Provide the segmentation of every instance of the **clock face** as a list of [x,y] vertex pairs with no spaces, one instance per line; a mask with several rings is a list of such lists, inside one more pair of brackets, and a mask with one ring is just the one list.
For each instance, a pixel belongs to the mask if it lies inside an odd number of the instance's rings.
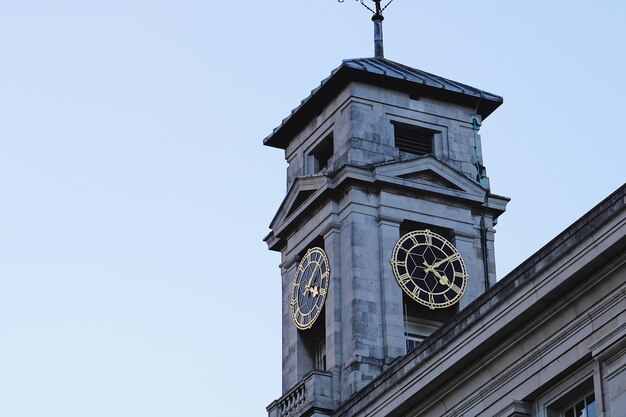
[[327,293],[330,274],[329,262],[325,253],[321,248],[316,247],[308,250],[299,265],[293,283],[293,287],[291,299],[291,306],[292,316],[294,323],[297,328],[302,330],[311,328],[321,312]]
[[393,271],[397,281],[407,295],[419,303],[432,309],[447,307],[456,303],[462,296],[466,287],[468,278],[465,266],[460,254],[452,244],[443,237],[426,229],[411,232],[401,237],[394,248],[391,261]]

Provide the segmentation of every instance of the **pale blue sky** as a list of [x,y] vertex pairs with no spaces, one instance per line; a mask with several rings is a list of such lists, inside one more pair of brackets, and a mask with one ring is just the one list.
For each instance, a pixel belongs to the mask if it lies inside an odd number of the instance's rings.
[[[285,192],[285,164],[280,150],[262,147],[262,139],[345,58],[372,56],[372,24],[366,11],[354,1],[317,0],[235,1],[26,1],[0,0],[0,391],[0,417],[148,417],[265,416],[265,406],[280,395],[280,292],[279,256],[267,250],[262,240]],[[513,198],[497,227],[496,250],[499,277],[505,274],[624,182],[626,69],[626,4],[622,1],[436,1],[396,0],[385,13],[385,49],[388,58],[504,96],[505,102],[482,126],[484,156],[493,192]]]

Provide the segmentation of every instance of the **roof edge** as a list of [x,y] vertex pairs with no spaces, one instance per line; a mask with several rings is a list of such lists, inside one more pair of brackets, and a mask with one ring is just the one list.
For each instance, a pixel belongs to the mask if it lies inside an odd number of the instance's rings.
[[473,87],[383,58],[358,58],[344,60],[327,78],[321,81],[320,85],[291,112],[274,131],[263,140],[264,145],[282,149],[286,149],[292,137],[296,135],[308,122],[318,115],[324,106],[328,104],[341,90],[351,82],[362,82],[412,94],[417,94],[473,107],[484,120],[504,102],[502,97]]

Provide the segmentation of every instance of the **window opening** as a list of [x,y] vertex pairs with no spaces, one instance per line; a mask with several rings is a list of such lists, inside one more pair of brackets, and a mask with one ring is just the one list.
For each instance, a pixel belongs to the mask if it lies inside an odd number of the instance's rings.
[[326,370],[326,347],[325,338],[321,338],[323,339],[319,340],[315,351],[315,369],[320,370]]
[[311,153],[311,155],[313,158],[313,172],[318,173],[326,169],[328,166],[329,161],[333,155],[334,149],[334,142],[333,135],[331,132],[327,137],[323,139],[321,143],[315,147]]
[[300,336],[304,347],[306,351],[307,363],[305,373],[314,370],[326,370],[326,341],[325,318],[325,306],[310,330],[299,330]]
[[415,317],[410,317],[406,314],[405,323],[405,334],[406,352],[413,350],[415,348],[431,334],[438,329],[441,323],[427,320],[421,320]]
[[418,303],[403,293],[404,321],[404,327],[405,345],[407,353],[414,349],[439,328],[453,317],[458,310],[458,305],[453,305],[446,308],[432,310]]
[[[569,387],[566,392],[559,392],[561,397],[546,407],[546,417],[597,417],[597,409],[594,392],[593,379],[588,377],[586,380],[580,382],[574,387]],[[557,386],[556,390],[561,391]]]
[[418,155],[433,154],[433,143],[435,131],[418,126],[400,123],[396,122],[392,122],[394,129],[394,140],[395,146],[402,152]]
[[566,408],[561,415],[564,417],[597,417],[596,408],[595,397],[593,393],[592,393],[580,399],[574,404]]

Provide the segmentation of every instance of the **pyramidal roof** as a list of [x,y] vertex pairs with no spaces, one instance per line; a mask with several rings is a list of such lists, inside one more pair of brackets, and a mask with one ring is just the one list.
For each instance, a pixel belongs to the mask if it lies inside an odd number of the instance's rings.
[[306,98],[291,113],[264,141],[264,145],[280,148],[286,148],[291,138],[307,123],[314,117],[318,115],[321,109],[341,91],[349,82],[356,81],[405,92],[414,95],[429,97],[449,102],[476,108],[477,113],[484,119],[503,103],[502,97],[485,91],[383,58],[360,58],[345,60]]

